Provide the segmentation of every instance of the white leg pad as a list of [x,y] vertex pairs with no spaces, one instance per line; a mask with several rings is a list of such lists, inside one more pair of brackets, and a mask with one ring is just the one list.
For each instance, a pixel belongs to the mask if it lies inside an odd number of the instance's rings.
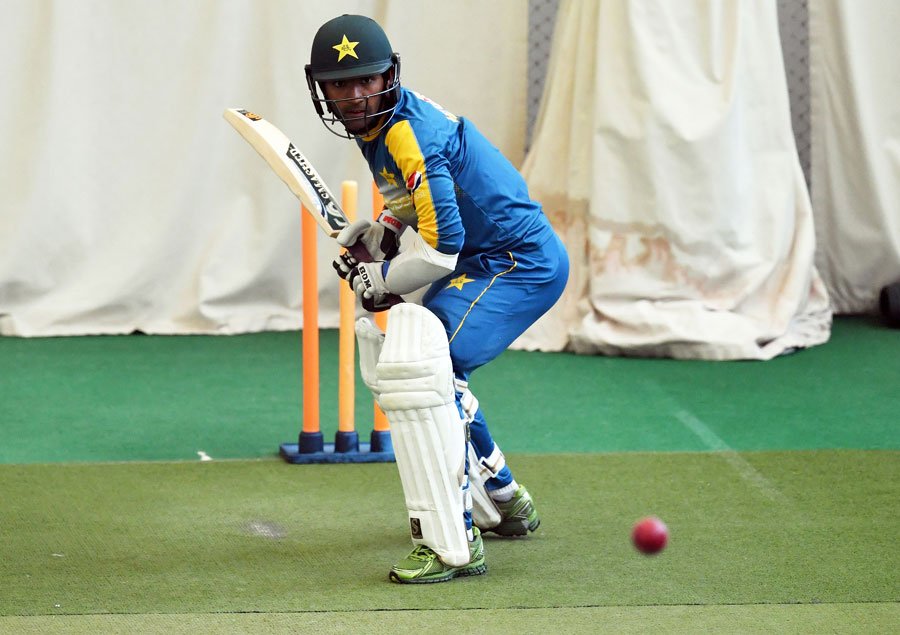
[[[468,469],[469,489],[471,494],[473,523],[482,530],[497,526],[501,522],[502,517],[495,503],[486,490],[486,480],[495,475],[483,462],[479,460],[473,445],[469,442],[468,449],[469,471]],[[477,399],[468,387],[468,382],[456,377],[454,383],[455,389],[460,395],[460,401],[461,407],[469,422],[474,421],[479,405]],[[502,456],[495,444],[495,452]]]
[[501,515],[495,503],[488,493],[485,486],[486,480],[493,475],[481,466],[473,446],[469,444],[468,450],[469,466],[469,484],[472,500],[472,511],[473,523],[480,529],[484,530],[492,528],[498,525],[502,519]]
[[365,384],[372,391],[374,398],[378,398],[376,370],[377,363],[385,340],[385,333],[369,319],[364,317],[357,321],[355,327],[359,350],[361,375]]
[[408,511],[413,542],[431,547],[449,566],[460,566],[469,563],[468,539],[463,514],[469,505],[465,461],[466,446],[465,425],[456,406],[452,367],[446,333],[439,319],[424,307],[407,303],[390,308],[387,333],[378,357],[372,389],[391,426],[391,437]]

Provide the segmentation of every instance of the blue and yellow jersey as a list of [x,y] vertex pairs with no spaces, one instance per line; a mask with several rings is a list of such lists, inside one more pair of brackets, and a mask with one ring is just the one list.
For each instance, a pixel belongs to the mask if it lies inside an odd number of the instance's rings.
[[539,205],[530,198],[523,178],[507,159],[466,119],[453,115],[425,97],[407,89],[401,89],[396,109],[388,125],[373,137],[357,140],[389,210],[402,221],[416,229],[426,243],[440,252],[464,257],[479,253],[502,252],[545,243],[554,233]]

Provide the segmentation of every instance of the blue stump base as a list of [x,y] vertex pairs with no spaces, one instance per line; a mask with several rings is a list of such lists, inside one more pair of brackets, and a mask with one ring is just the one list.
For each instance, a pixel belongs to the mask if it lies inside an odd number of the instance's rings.
[[335,444],[323,442],[321,433],[301,433],[298,443],[285,443],[280,445],[280,455],[288,462],[293,464],[394,462],[395,458],[390,433],[386,432],[372,431],[371,443],[360,443],[356,432],[337,432]]

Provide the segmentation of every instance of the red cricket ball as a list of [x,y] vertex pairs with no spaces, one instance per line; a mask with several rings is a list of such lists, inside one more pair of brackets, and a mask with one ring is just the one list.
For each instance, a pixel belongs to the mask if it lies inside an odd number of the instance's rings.
[[655,554],[659,552],[666,546],[668,539],[668,531],[666,525],[659,519],[655,517],[648,517],[637,522],[634,526],[632,533],[632,541],[635,547],[644,554]]

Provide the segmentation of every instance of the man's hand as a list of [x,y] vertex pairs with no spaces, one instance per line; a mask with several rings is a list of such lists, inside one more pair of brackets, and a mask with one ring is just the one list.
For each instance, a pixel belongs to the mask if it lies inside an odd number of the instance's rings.
[[353,287],[352,278],[356,273],[356,268],[360,262],[348,252],[344,252],[337,257],[331,264],[341,278],[348,281],[352,289]]
[[350,247],[359,242],[363,245],[375,261],[389,260],[398,254],[400,243],[400,236],[405,226],[386,211],[383,211],[375,223],[366,219],[359,219],[343,229],[336,238],[337,242],[344,247]]
[[351,274],[351,278],[348,281],[359,299],[364,309],[370,312],[377,312],[385,310],[391,307],[393,303],[387,299],[392,294],[386,287],[382,271],[383,262],[373,262],[371,263],[359,263]]
[[333,266],[340,277],[346,280],[359,298],[364,309],[370,312],[379,312],[387,309],[397,302],[396,296],[392,296],[386,287],[382,273],[383,262],[361,263],[346,251],[333,262]]
[[[342,254],[332,262],[333,266],[339,276],[347,281],[360,299],[363,307],[370,312],[377,312],[387,309],[403,299],[387,291],[382,273],[382,263],[393,258],[399,253],[400,237],[406,226],[384,209],[375,223],[366,219],[359,219],[343,229],[336,238],[339,244],[349,249],[355,246],[361,246],[372,257],[373,263],[362,263],[348,251]],[[358,248],[354,253],[360,254]]]

